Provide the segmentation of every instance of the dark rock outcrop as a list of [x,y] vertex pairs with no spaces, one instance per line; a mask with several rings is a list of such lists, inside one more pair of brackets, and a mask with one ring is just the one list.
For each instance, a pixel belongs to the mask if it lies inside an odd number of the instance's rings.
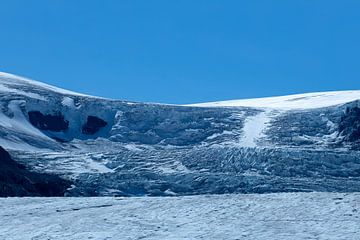
[[46,114],[45,115],[38,111],[30,111],[29,113],[28,111],[29,120],[33,126],[34,126],[41,130],[47,130],[51,131],[56,132],[66,131],[68,129],[69,125],[69,121],[65,120],[64,116],[59,112],[54,115]]
[[68,181],[56,176],[48,174],[42,174],[28,171],[24,166],[16,162],[11,158],[10,154],[1,147],[0,148],[0,197],[12,197],[16,196],[20,197],[25,196],[64,196],[66,190],[71,186],[71,182]]
[[89,116],[87,117],[87,121],[85,124],[82,128],[82,133],[88,135],[92,135],[98,132],[99,130],[107,125],[107,122],[97,117],[93,116]]
[[344,138],[345,141],[350,142],[356,142],[360,141],[360,108],[358,107],[355,107],[351,108],[347,108],[344,115],[341,119],[340,123],[339,124],[339,131]]

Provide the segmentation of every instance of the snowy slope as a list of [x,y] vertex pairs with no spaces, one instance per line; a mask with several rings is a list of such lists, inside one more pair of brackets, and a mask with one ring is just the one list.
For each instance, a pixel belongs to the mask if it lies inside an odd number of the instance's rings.
[[265,108],[269,108],[283,110],[291,110],[312,109],[321,108],[339,105],[355,101],[360,99],[360,91],[335,91],[331,92],[320,92],[301,94],[297,94],[285,96],[248,99],[214,102],[194,104],[188,106],[214,107],[244,107]]
[[7,92],[11,92],[31,97],[43,99],[34,93],[28,93],[21,90],[20,90],[22,86],[30,86],[36,90],[36,87],[37,88],[65,95],[81,96],[88,97],[94,97],[87,95],[78,93],[53,86],[37,81],[11,74],[3,72],[0,72],[0,91]]
[[338,240],[359,239],[360,211],[360,193],[343,194],[339,193],[281,193],[259,195],[253,194],[237,195],[176,197],[134,198],[18,198],[0,199],[0,238],[11,240],[46,239],[75,239],[94,239],[98,240],[109,239],[203,239],[251,239],[298,240],[309,239]]
[[305,191],[338,191],[347,192],[360,191],[359,153],[360,145],[360,91],[316,93],[250,100],[241,100],[185,106],[129,102],[89,96],[61,89],[6,73],[0,73],[0,145],[11,152],[13,158],[32,170],[59,175],[72,181],[75,185],[67,193],[72,196],[97,196],[186,195],[212,193],[255,193]]

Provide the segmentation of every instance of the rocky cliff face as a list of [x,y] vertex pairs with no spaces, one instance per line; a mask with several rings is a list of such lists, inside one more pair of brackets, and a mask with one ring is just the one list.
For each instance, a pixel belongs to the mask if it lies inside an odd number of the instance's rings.
[[19,196],[64,196],[66,189],[70,187],[70,181],[67,181],[57,176],[46,174],[35,173],[27,170],[24,165],[19,164],[12,159],[7,151],[0,147],[0,197]]

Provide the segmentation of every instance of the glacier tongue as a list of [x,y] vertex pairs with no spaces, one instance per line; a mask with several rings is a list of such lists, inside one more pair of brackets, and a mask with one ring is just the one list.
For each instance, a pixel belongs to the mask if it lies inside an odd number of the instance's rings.
[[343,239],[358,239],[359,234],[360,200],[359,193],[280,193],[276,194],[217,195],[209,196],[133,198],[16,198],[0,199],[0,238],[11,240],[38,239],[67,239],[71,240],[86,239],[184,239],[247,239],[270,240],[287,239],[291,240],[318,239],[336,240]]

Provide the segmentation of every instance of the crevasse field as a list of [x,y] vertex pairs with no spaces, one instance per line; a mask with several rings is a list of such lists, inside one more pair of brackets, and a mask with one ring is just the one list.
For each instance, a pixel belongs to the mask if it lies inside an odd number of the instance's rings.
[[[0,239],[355,239],[359,239],[360,145],[360,91],[312,93],[279,97],[197,104],[185,106],[128,102],[83,95],[6,73],[0,73],[0,145],[9,152],[13,160],[23,165],[27,170],[40,174],[50,174],[64,180],[64,198],[0,198]],[[21,182],[12,190],[19,192],[22,187]]]

